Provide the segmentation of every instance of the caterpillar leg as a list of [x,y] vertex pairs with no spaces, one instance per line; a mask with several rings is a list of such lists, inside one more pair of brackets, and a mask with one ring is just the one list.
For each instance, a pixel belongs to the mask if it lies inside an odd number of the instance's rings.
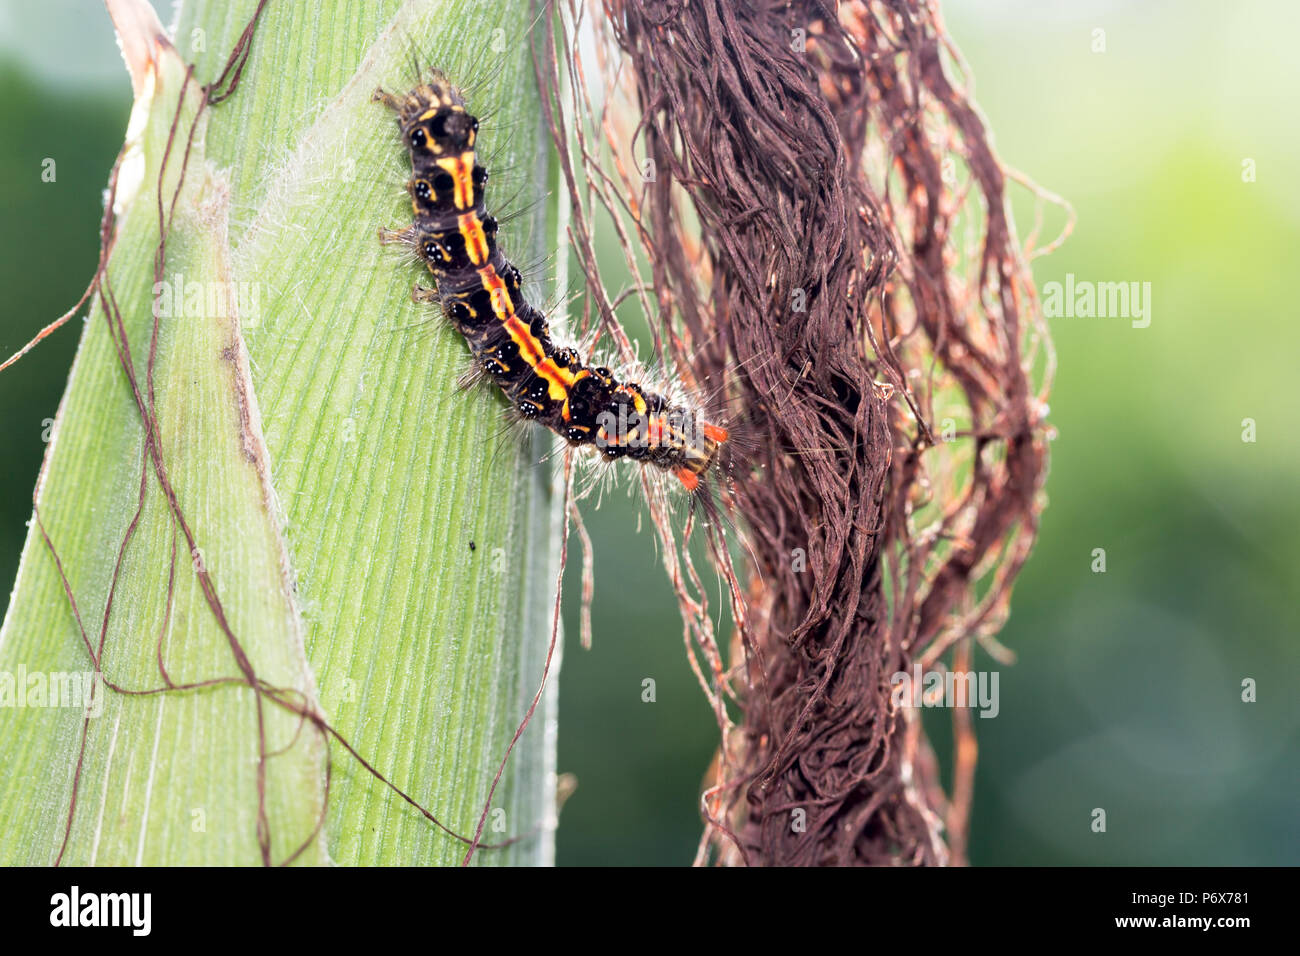
[[413,285],[411,292],[411,298],[413,302],[422,304],[439,303],[439,294],[437,288],[428,288],[417,283]]
[[378,234],[381,244],[403,244],[410,245],[414,244],[415,230],[413,226],[398,230],[395,230],[384,227],[379,227]]
[[376,88],[371,97],[372,102],[380,102],[389,108],[400,113],[402,106],[403,99],[388,93],[381,88]]

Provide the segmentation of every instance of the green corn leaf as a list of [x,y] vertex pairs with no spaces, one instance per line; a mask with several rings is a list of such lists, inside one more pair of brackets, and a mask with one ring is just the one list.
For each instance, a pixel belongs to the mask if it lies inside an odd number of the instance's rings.
[[[410,172],[388,110],[370,101],[375,86],[398,91],[414,84],[413,57],[483,81],[474,95],[498,108],[479,142],[527,198],[550,188],[549,142],[541,122],[523,2],[268,2],[233,97],[200,111],[200,84],[215,79],[256,8],[255,1],[186,4],[148,99],[138,98],[131,134],[139,134],[138,153],[123,162],[117,201],[123,206],[107,273],[142,401],[153,402],[164,485],[147,453],[146,426],[111,331],[97,300],[90,310],[37,491],[37,521],[32,521],[0,646],[0,864],[458,864],[467,846],[435,826],[302,712],[320,714],[378,772],[445,823],[467,837],[476,830],[495,772],[538,686],[551,636],[561,502],[548,467],[536,465],[551,445],[541,436],[502,433],[503,402],[487,389],[459,390],[464,344],[429,307],[411,303],[410,285],[421,277],[392,247],[381,247],[376,227],[411,218],[402,183]],[[515,749],[487,818],[477,864],[549,863],[554,822],[554,665],[541,705]],[[561,229],[554,201],[530,206],[501,233],[511,252],[525,263],[554,250]],[[91,671],[102,640],[102,674],[87,719],[70,678]],[[174,201],[161,286],[154,285],[160,192],[165,209]],[[494,175],[489,205],[508,196]]]

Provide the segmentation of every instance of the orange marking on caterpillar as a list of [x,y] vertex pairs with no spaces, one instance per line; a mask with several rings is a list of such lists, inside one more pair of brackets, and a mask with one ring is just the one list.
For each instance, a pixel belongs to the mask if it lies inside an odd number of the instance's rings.
[[473,207],[473,194],[472,173],[475,157],[475,153],[471,150],[454,157],[438,160],[437,165],[452,176],[454,183],[454,202],[457,210],[467,210]]
[[514,305],[505,284],[493,267],[487,266],[477,271],[478,275],[490,297],[493,310],[501,321],[505,322],[514,317]]
[[[584,367],[578,373],[570,375],[570,388],[579,381],[591,375],[590,371]],[[566,395],[561,413],[563,421],[567,422],[571,421],[571,408],[568,395]],[[588,431],[590,429],[583,429]]]
[[688,492],[693,492],[699,487],[699,476],[685,467],[678,467],[673,472],[674,476],[677,478]]
[[534,372],[548,382],[548,396],[555,401],[568,401],[568,390],[571,386],[573,381],[572,374],[558,367],[551,358],[547,358],[534,367]]
[[544,356],[540,343],[534,338],[526,325],[516,316],[512,315],[505,323],[508,332],[519,348],[521,357],[535,370],[542,360]]
[[489,254],[487,240],[480,221],[474,211],[460,215],[458,219],[460,232],[465,242],[467,254],[474,265],[479,266],[486,262]]
[[531,333],[528,327],[516,315],[511,315],[505,322],[506,330],[518,347],[522,359],[532,368],[533,372],[548,383],[548,396],[555,401],[568,401],[568,390],[574,379],[573,375],[559,369],[551,358],[547,357],[541,344]]
[[702,423],[702,429],[703,433],[707,439],[719,443],[726,442],[729,438],[729,431],[722,427],[706,423]]

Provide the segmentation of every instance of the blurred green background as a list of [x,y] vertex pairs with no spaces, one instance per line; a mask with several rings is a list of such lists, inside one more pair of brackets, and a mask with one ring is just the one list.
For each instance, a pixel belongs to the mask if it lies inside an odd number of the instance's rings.
[[[1035,2],[1031,0],[962,0],[944,4],[947,25],[977,77],[976,92],[1004,160],[1072,201],[1080,220],[1074,235],[1058,253],[1034,263],[1037,281],[1151,282],[1152,324],[1139,330],[1124,319],[1060,318],[1052,322],[1060,366],[1051,400],[1056,440],[1040,542],[1018,586],[1003,641],[1020,657],[1001,673],[1000,715],[976,722],[981,748],[971,842],[975,864],[1294,864],[1300,861],[1297,804],[1300,722],[1297,700],[1300,562],[1300,390],[1294,368],[1300,356],[1294,258],[1300,247],[1300,130],[1295,121],[1300,62],[1293,49],[1300,18],[1290,2]],[[684,864],[699,840],[698,790],[716,740],[714,721],[687,666],[675,604],[633,502],[617,493],[587,517],[597,556],[593,651],[577,646],[577,581],[572,579],[561,687],[559,766],[580,781],[560,820],[560,864]],[[0,166],[3,188],[0,278],[6,295],[0,350],[7,355],[76,300],[94,269],[103,186],[125,129],[131,94],[104,8],[91,0],[0,1]],[[7,450],[0,507],[0,583],[13,581],[43,447],[44,420],[54,417],[79,332],[68,328],[0,377],[0,439]],[[1091,833],[1091,812],[1106,809],[1107,833]],[[1024,236],[1031,206],[1021,192],[1015,202]],[[1107,573],[1090,571],[1094,548],[1106,549]],[[1245,678],[1258,684],[1258,703],[1240,701]],[[41,181],[46,157],[57,161],[57,181]],[[645,678],[656,680],[656,702],[641,702]],[[1246,417],[1256,422],[1257,441],[1241,440]],[[946,720],[929,720],[942,747]],[[1254,182],[1242,181],[1245,160],[1253,160]]]

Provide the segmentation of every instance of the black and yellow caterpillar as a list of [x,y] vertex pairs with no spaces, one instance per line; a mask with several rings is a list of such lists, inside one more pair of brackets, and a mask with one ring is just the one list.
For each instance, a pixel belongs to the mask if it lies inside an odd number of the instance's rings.
[[688,491],[696,491],[704,474],[714,467],[729,431],[704,420],[693,410],[632,382],[620,382],[608,368],[587,365],[575,350],[554,345],[545,316],[522,297],[520,271],[505,258],[496,243],[497,221],[485,211],[484,194],[488,174],[475,155],[478,120],[468,112],[461,92],[436,70],[427,81],[401,97],[377,89],[373,98],[396,111],[402,140],[410,152],[412,175],[408,183],[415,223],[402,230],[380,230],[381,240],[409,244],[436,279],[435,289],[414,288],[415,300],[440,304],[446,317],[465,338],[478,364],[500,387],[520,416],[549,428],[575,447],[593,443],[607,460],[629,457],[672,473]]

